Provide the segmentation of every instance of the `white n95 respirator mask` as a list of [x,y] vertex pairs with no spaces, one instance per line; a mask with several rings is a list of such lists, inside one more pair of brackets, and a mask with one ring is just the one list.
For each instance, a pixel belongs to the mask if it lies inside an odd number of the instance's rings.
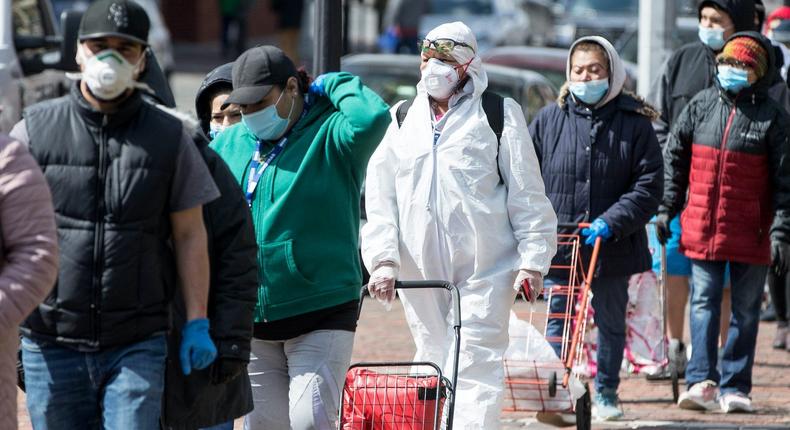
[[117,51],[113,49],[107,49],[96,53],[90,57],[86,56],[83,46],[79,44],[77,55],[77,62],[84,66],[81,76],[94,96],[101,100],[112,100],[123,94],[126,90],[135,86],[135,74],[139,72],[139,67],[142,61],[142,56],[138,64],[131,64]]
[[422,80],[428,94],[435,99],[440,100],[447,100],[455,91],[459,81],[459,74],[455,67],[444,63],[438,59],[432,58],[428,60],[427,66],[422,71]]

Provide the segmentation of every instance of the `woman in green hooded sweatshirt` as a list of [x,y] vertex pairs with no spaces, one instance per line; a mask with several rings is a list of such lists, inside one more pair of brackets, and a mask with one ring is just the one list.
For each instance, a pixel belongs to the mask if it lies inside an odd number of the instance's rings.
[[358,234],[360,214],[360,190],[369,158],[382,138],[390,122],[388,106],[356,77],[346,73],[332,73],[320,76],[310,85],[306,73],[296,70],[291,60],[278,47],[260,46],[246,51],[235,61],[232,74],[234,90],[225,102],[241,106],[243,121],[225,131],[210,144],[227,163],[244,191],[252,212],[257,243],[260,281],[249,370],[252,382],[255,409],[246,419],[245,428],[272,430],[334,428],[342,385],[352,350],[359,290],[362,278],[358,254]]

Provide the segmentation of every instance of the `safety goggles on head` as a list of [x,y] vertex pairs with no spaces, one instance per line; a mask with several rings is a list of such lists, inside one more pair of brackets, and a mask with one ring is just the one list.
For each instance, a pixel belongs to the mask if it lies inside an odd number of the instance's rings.
[[454,48],[457,46],[465,47],[474,52],[474,49],[470,45],[447,38],[442,38],[434,40],[425,39],[417,43],[421,53],[424,53],[433,49],[439,54],[450,55]]

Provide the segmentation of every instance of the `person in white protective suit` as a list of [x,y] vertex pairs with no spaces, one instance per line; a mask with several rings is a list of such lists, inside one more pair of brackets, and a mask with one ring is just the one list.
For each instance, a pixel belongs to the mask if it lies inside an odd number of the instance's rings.
[[[556,249],[557,218],[545,193],[538,162],[521,108],[513,99],[504,99],[504,124],[500,142],[489,124],[480,99],[488,84],[472,31],[460,21],[435,27],[422,43],[421,81],[417,84],[417,95],[400,127],[395,119],[369,163],[366,180],[366,205],[368,221],[362,231],[362,257],[371,274],[370,293],[384,303],[394,299],[394,280],[448,280],[460,289],[462,326],[459,371],[454,426],[459,429],[498,429],[504,386],[503,354],[508,344],[508,316],[516,295],[516,286],[528,279],[536,297]],[[442,290],[404,290],[399,292],[417,349],[414,361],[429,361],[452,368],[451,298]],[[398,104],[390,110],[396,119]]]

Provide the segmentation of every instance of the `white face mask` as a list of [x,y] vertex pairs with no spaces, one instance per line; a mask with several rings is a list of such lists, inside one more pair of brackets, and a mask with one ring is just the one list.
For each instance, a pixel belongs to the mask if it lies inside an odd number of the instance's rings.
[[432,58],[428,60],[427,66],[422,71],[422,80],[426,88],[428,94],[435,99],[440,100],[445,100],[449,98],[456,89],[460,78],[455,67],[444,63],[437,59]]
[[135,74],[139,72],[138,68],[142,62],[142,58],[134,65],[130,63],[117,51],[113,49],[107,49],[96,53],[90,57],[86,56],[83,45],[78,45],[77,62],[83,66],[82,77],[93,95],[100,100],[113,100],[135,85]]
[[255,135],[259,140],[269,141],[279,139],[285,132],[290,122],[294,106],[294,99],[291,100],[291,106],[287,118],[281,118],[277,112],[276,107],[285,92],[284,90],[274,104],[265,108],[260,111],[249,114],[242,114],[242,121],[249,131]]

